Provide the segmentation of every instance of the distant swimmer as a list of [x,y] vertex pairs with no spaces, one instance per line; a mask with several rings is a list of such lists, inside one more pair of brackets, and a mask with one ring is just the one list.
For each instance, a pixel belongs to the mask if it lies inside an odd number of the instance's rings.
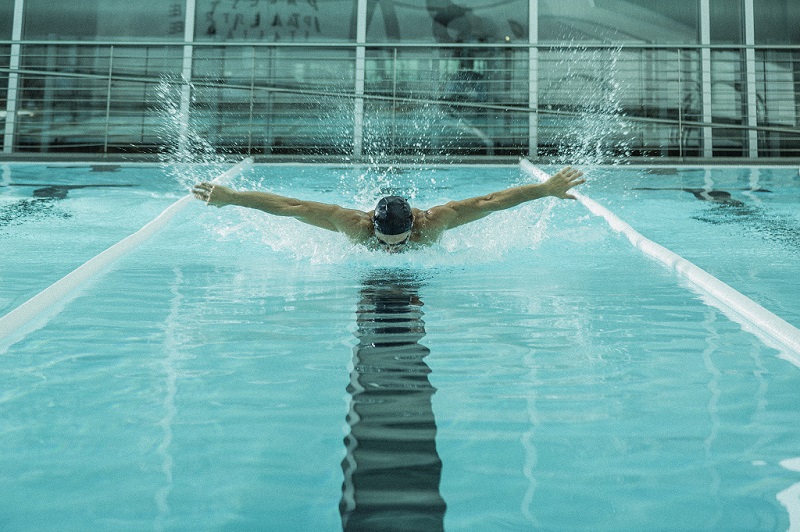
[[729,192],[721,190],[714,190],[696,189],[684,188],[683,191],[691,193],[698,199],[702,201],[708,201],[716,203],[734,206],[743,206],[744,204],[740,201],[732,198],[731,194]]
[[192,191],[195,197],[215,207],[233,205],[255,209],[277,216],[288,216],[308,224],[344,234],[353,241],[373,249],[380,249],[390,252],[400,252],[414,246],[434,244],[445,231],[478,220],[493,212],[508,209],[526,202],[546,197],[554,197],[562,199],[576,199],[568,190],[586,182],[581,171],[566,166],[542,184],[528,184],[458,201],[452,201],[442,205],[432,207],[424,211],[410,206],[407,200],[396,195],[381,198],[374,210],[367,212],[335,205],[301,200],[270,193],[255,191],[237,191],[221,185],[205,182],[195,185]]
[[[694,188],[677,188],[669,187],[663,188],[637,187],[632,190],[645,190],[649,191],[664,190],[678,190],[691,193],[699,200],[730,206],[740,207],[745,204],[738,200],[732,198],[731,193],[721,190]],[[762,188],[755,189],[751,188],[740,189],[748,192],[771,193],[770,190]]]

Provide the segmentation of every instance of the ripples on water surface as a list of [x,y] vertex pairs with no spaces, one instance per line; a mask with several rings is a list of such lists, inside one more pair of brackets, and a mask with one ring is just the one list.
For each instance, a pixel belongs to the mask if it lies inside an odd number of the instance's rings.
[[[332,530],[392,523],[396,528],[466,530],[787,529],[800,503],[797,442],[800,438],[799,370],[681,285],[673,274],[641,256],[577,204],[541,202],[514,214],[502,214],[447,237],[440,248],[392,258],[354,248],[338,237],[283,220],[270,221],[193,204],[158,235],[90,285],[53,320],[4,352],[0,366],[0,516],[8,529],[225,529]],[[436,201],[454,194],[449,179],[438,173],[436,187],[415,192]],[[599,187],[593,195],[632,213],[641,205]],[[308,192],[324,198],[324,183]]]

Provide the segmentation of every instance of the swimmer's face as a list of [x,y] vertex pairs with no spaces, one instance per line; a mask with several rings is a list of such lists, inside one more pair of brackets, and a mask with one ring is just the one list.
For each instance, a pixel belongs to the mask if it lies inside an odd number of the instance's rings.
[[396,253],[404,250],[408,244],[411,234],[411,230],[395,235],[385,235],[375,230],[375,235],[380,248],[391,253]]

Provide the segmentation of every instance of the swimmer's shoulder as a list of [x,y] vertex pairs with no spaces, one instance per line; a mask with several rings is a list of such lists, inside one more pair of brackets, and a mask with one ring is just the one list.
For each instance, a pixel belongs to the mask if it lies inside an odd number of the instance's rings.
[[414,220],[413,233],[411,238],[412,242],[425,244],[435,242],[447,228],[447,219],[445,210],[441,207],[434,207],[427,210],[416,209],[412,209]]
[[372,216],[374,211],[366,212],[358,210],[348,209],[343,211],[337,229],[356,242],[365,242],[375,235],[372,220]]

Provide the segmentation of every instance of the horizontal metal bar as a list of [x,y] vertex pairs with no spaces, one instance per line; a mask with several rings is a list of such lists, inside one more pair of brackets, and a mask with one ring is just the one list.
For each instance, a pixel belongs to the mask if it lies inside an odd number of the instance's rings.
[[[351,48],[364,47],[370,49],[417,48],[422,49],[434,48],[455,49],[562,49],[566,50],[585,49],[616,50],[699,50],[703,49],[720,50],[777,50],[800,51],[800,45],[762,44],[705,44],[683,43],[658,44],[644,43],[630,43],[556,42],[541,42],[533,44],[527,42],[513,43],[504,42],[490,43],[424,43],[420,42],[372,43],[359,44],[354,42],[331,41],[327,42],[272,42],[250,41],[192,41],[191,45],[198,48],[218,47],[222,48],[235,47],[274,48]],[[173,47],[182,49],[186,43],[182,40],[178,41],[127,41],[99,40],[95,41],[59,40],[0,40],[0,46],[13,44],[38,46],[42,45],[92,47],[129,47],[133,48],[152,47]]]

